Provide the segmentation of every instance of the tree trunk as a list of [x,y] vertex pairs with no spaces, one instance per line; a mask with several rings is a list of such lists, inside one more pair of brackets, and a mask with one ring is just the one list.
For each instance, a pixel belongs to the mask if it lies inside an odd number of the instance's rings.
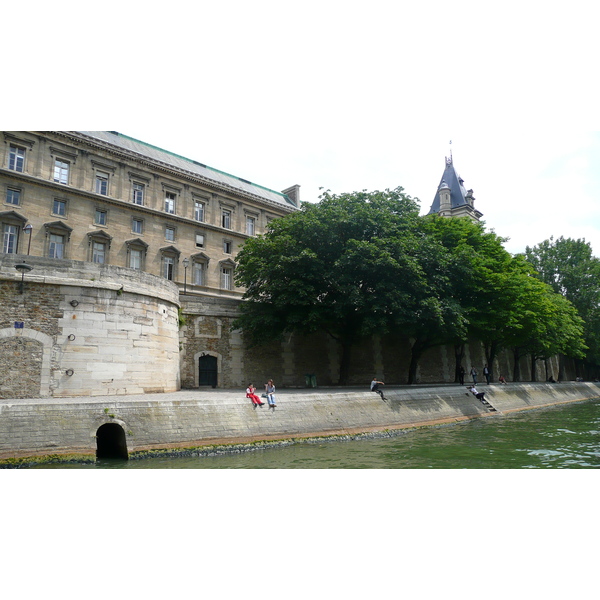
[[340,373],[338,385],[343,386],[349,385],[350,376],[351,356],[352,343],[346,340],[340,341],[341,349],[340,369]]
[[565,358],[563,354],[559,354],[559,366],[558,381],[563,381],[566,379],[565,374]]
[[537,382],[537,371],[536,367],[537,361],[536,355],[532,353],[531,356],[531,381],[533,382]]
[[411,347],[411,358],[409,367],[408,380],[408,385],[416,383],[416,377],[419,361],[426,347],[425,343],[417,338]]
[[494,377],[493,367],[495,359],[498,349],[498,343],[494,341],[490,342],[484,342],[484,350],[489,371],[490,371],[490,381],[493,381]]
[[464,357],[464,353],[465,343],[459,344],[454,344],[455,362],[455,378],[454,383],[460,383],[460,368],[462,364],[462,361]]
[[520,348],[513,348],[513,381],[520,382],[521,380],[520,359],[521,357]]

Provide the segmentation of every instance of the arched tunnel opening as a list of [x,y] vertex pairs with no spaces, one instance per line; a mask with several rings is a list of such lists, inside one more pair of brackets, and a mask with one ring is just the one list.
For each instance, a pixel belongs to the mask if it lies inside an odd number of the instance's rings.
[[120,425],[113,423],[106,423],[97,430],[96,437],[97,442],[96,459],[128,459],[128,455],[125,432]]

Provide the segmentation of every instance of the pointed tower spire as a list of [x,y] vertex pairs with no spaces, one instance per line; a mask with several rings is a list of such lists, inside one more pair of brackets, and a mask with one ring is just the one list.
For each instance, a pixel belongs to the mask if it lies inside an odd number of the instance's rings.
[[464,181],[457,173],[454,167],[452,153],[450,147],[450,156],[445,158],[445,168],[434,200],[428,214],[438,214],[445,217],[459,217],[466,216],[478,222],[482,215],[482,213],[474,208],[474,201],[473,190],[466,190],[464,186]]

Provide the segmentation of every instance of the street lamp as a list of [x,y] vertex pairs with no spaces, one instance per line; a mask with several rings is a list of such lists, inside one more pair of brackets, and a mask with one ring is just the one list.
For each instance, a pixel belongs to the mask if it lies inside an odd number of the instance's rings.
[[27,255],[31,254],[30,253],[30,250],[32,234],[32,230],[33,228],[31,224],[28,224],[24,226],[23,231],[28,233],[29,235],[28,248]]
[[24,274],[27,272],[32,271],[33,267],[25,263],[20,263],[15,265],[15,269],[21,273],[22,277],[19,287],[19,293],[22,294],[24,293]]
[[184,267],[184,290],[183,294],[185,295],[186,294],[187,274],[187,269],[189,265],[189,260],[186,256],[186,258],[184,258],[182,262]]

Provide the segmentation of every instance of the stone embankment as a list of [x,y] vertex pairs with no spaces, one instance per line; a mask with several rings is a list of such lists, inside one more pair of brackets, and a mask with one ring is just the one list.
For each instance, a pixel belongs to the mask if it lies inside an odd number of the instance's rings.
[[277,391],[277,408],[254,408],[242,390],[184,390],[172,393],[129,396],[88,397],[61,399],[8,399],[0,400],[0,459],[41,455],[68,454],[95,455],[99,429],[107,424],[123,433],[127,452],[166,448],[186,448],[207,445],[248,443],[258,441],[374,432],[453,422],[590,399],[600,397],[600,383],[571,382],[556,384],[539,383],[480,386],[490,406],[479,401],[462,386],[454,385],[422,386],[392,386],[385,390],[386,402],[367,390],[354,388],[288,389]]

